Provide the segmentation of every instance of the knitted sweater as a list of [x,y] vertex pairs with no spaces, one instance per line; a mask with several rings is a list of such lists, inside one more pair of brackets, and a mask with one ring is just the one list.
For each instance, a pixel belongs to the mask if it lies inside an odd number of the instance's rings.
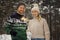
[[42,17],[40,21],[38,21],[38,20],[34,18],[35,19],[30,20],[29,22],[27,31],[30,31],[32,34],[32,38],[46,38],[44,39],[49,40],[50,38],[50,34],[48,25],[45,19],[43,18]]

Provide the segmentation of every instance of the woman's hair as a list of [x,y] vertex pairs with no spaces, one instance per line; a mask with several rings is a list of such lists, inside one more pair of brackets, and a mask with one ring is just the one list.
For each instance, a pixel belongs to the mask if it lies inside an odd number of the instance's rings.
[[37,17],[38,21],[42,20],[41,19],[41,15],[39,13]]

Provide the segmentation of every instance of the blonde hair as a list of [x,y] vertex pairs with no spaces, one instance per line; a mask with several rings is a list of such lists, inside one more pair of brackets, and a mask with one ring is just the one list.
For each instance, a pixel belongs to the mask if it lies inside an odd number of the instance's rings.
[[42,17],[40,16],[42,15],[38,15],[37,17],[38,21],[40,21]]

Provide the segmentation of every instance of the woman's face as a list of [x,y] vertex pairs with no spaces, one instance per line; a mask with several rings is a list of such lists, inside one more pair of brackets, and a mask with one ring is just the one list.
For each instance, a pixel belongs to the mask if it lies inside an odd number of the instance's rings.
[[32,16],[35,17],[36,17],[40,14],[39,13],[37,10],[33,10],[32,12]]

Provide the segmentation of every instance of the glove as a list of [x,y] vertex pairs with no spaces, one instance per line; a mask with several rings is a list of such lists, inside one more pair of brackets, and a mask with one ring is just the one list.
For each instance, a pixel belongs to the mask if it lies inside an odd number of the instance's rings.
[[31,32],[27,32],[27,40],[31,40],[32,33]]

